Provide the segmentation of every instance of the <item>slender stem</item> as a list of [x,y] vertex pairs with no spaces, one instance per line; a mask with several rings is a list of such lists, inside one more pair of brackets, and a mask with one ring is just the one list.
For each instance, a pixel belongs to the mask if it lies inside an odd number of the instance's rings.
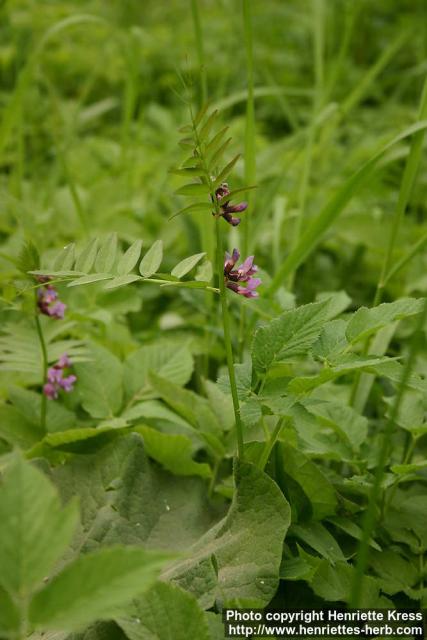
[[284,418],[279,419],[268,441],[266,441],[264,448],[258,463],[258,467],[262,470],[264,470],[269,458],[274,445],[279,437],[283,427],[284,427],[286,420],[285,416]]
[[[392,262],[399,230],[414,187],[422,155],[422,151],[425,134],[425,130],[421,130],[413,135],[409,154],[405,166],[400,186],[398,201],[394,213],[392,222],[385,256],[383,262],[382,267],[373,302],[374,307],[380,304],[382,299],[385,286],[390,279],[390,273],[395,272]],[[425,78],[420,103],[418,117],[418,122],[427,118],[427,77]],[[359,372],[355,377],[350,398],[350,403],[353,407],[358,392],[361,376]],[[363,355],[365,355],[369,352],[370,338],[364,342]]]
[[[400,188],[398,200],[393,219],[385,257],[383,262],[382,269],[375,296],[374,306],[380,303],[385,283],[388,279],[388,273],[392,265],[393,256],[396,242],[401,223],[411,196],[421,159],[423,143],[426,131],[422,130],[414,134],[410,150],[405,167]],[[427,116],[427,77],[424,82],[420,104],[418,117],[418,121],[424,120]]]
[[403,370],[399,386],[391,412],[390,417],[384,428],[374,481],[371,491],[367,508],[365,512],[362,536],[358,551],[354,576],[351,588],[349,603],[350,607],[355,608],[359,607],[363,586],[364,578],[369,558],[369,544],[377,519],[377,507],[386,464],[391,445],[393,433],[409,378],[414,364],[417,352],[417,340],[427,317],[427,300],[422,311],[419,315],[411,343],[409,354]]
[[[255,116],[254,93],[254,66],[253,43],[252,14],[251,0],[242,0],[243,21],[246,56],[247,91],[246,108],[245,142],[244,165],[245,181],[247,185],[253,185],[256,181],[256,161],[255,138]],[[248,207],[245,213],[243,225],[243,234],[242,247],[243,253],[246,257],[250,250],[250,244],[251,218],[254,199],[254,194],[248,191]],[[239,338],[238,343],[239,358],[242,359],[245,342],[246,328],[246,309],[243,304],[240,309]]]
[[191,5],[193,20],[195,38],[200,72],[201,94],[201,105],[205,104],[207,97],[207,76],[206,71],[204,49],[203,36],[203,32],[201,24],[198,0],[191,0]]
[[220,225],[222,221],[217,216],[216,221],[217,255],[218,271],[223,327],[226,356],[235,418],[238,456],[242,461],[244,457],[244,452],[243,431],[240,413],[240,409],[235,375],[232,346],[229,315],[224,278],[224,255],[222,243],[221,229]]
[[[42,385],[45,383],[47,375],[48,361],[47,349],[39,316],[36,309],[35,321],[36,323],[36,327],[40,345],[42,358]],[[43,431],[47,430],[46,429],[47,398],[44,393],[42,393],[41,401],[40,418],[40,425]],[[37,292],[36,294],[36,303],[37,301]]]

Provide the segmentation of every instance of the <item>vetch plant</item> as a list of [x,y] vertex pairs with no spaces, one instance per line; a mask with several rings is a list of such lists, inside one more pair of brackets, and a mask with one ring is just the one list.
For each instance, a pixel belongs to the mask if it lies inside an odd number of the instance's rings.
[[68,393],[72,391],[77,378],[74,374],[70,374],[64,377],[64,370],[71,368],[71,363],[67,355],[63,354],[59,360],[51,367],[47,371],[47,381],[43,387],[43,392],[46,397],[52,399],[58,399],[58,394],[61,389]]
[[[199,181],[186,184],[176,192],[188,196],[204,194],[210,199],[213,209],[212,213],[215,218],[216,238],[217,274],[221,304],[221,313],[228,372],[234,412],[238,455],[241,460],[244,456],[244,439],[234,363],[229,311],[226,293],[228,289],[248,298],[254,298],[258,295],[255,290],[261,281],[251,277],[257,271],[253,264],[253,256],[247,258],[243,264],[235,270],[234,267],[240,255],[236,248],[230,256],[227,252],[224,257],[221,217],[234,227],[239,225],[241,220],[232,214],[243,212],[247,207],[246,201],[235,205],[229,204],[235,195],[250,188],[246,187],[232,191],[226,180],[241,155],[237,155],[221,169],[222,158],[231,140],[230,138],[223,141],[228,127],[221,129],[216,133],[211,133],[218,116],[218,111],[209,112],[205,105],[194,118],[190,106],[191,124],[185,126],[180,130],[191,135],[181,141],[181,146],[192,146],[192,155],[184,161],[183,166],[175,171],[178,175],[197,177]],[[177,213],[205,210],[208,203],[198,202]]]

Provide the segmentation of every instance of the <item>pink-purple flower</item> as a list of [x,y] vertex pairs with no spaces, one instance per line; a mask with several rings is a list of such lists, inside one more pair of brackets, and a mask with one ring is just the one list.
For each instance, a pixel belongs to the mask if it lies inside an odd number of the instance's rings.
[[75,375],[71,374],[64,376],[64,370],[71,368],[71,363],[67,355],[68,354],[63,354],[57,362],[57,363],[48,369],[47,374],[47,381],[43,388],[44,395],[51,399],[57,399],[59,392],[61,389],[68,393],[72,391],[77,378]]
[[224,279],[227,287],[238,294],[248,298],[255,298],[259,295],[256,289],[261,283],[261,279],[251,277],[256,273],[258,269],[254,262],[254,256],[250,256],[238,267],[235,266],[240,257],[239,251],[235,248],[230,256],[229,252],[225,254],[224,273]]
[[228,183],[224,182],[216,189],[215,193],[217,200],[221,202],[220,207],[220,214],[227,222],[233,226],[240,225],[241,219],[232,215],[234,213],[238,213],[242,212],[247,209],[248,204],[245,201],[235,205],[230,205],[230,200],[227,200],[227,198],[231,193],[229,188]]
[[37,280],[45,284],[37,290],[37,305],[41,313],[50,317],[58,319],[63,319],[65,314],[66,306],[58,297],[58,293],[53,285],[49,284],[49,278],[41,275]]

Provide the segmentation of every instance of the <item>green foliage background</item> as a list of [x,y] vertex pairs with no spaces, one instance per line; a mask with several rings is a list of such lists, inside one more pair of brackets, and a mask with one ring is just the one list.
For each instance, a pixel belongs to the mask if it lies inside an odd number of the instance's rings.
[[[427,9],[424,0],[289,0],[167,0],[87,0],[6,0],[0,4],[0,285],[0,471],[0,602],[0,637],[39,639],[46,630],[54,640],[224,638],[220,612],[225,605],[283,608],[327,606],[426,607],[426,369],[427,167],[423,151],[427,114]],[[231,139],[223,164],[242,152],[228,177],[232,190],[257,185],[245,195],[250,205],[238,229],[226,229],[225,247],[255,254],[263,283],[258,300],[243,300],[229,292],[237,384],[244,430],[245,460],[235,460],[236,435],[216,288],[214,227],[209,202],[171,218],[190,203],[182,196],[203,190],[203,184],[186,190],[177,172],[190,154],[179,147],[180,131],[189,120],[188,89],[195,113],[208,97],[210,113],[218,109],[215,131],[227,126]],[[68,309],[64,321],[39,316],[50,366],[66,351],[78,380],[74,392],[48,402],[45,424],[42,419],[42,357],[34,315],[34,273],[51,274]]]

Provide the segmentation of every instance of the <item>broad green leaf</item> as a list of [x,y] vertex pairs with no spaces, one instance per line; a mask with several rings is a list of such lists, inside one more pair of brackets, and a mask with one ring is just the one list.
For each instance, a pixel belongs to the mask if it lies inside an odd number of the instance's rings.
[[165,341],[142,347],[127,357],[124,366],[124,381],[127,397],[134,399],[141,397],[151,390],[151,386],[148,377],[150,370],[178,385],[184,385],[189,381],[193,371],[193,358],[187,345]]
[[104,290],[110,290],[125,286],[134,282],[141,280],[141,276],[134,274],[126,274],[114,277],[110,282],[105,285]]
[[[348,534],[350,536],[360,541],[363,536],[363,530],[353,521],[345,517],[335,516],[328,518],[328,522],[331,522],[334,526]],[[374,541],[376,540],[371,539],[370,546],[378,551],[381,551],[381,547]]]
[[[9,397],[12,403],[19,413],[23,415],[25,420],[33,424],[36,433],[41,433],[40,423],[41,407],[41,395],[33,391],[16,386],[9,388]],[[52,432],[70,428],[75,425],[75,415],[58,402],[48,401],[47,404],[46,427],[48,432]]]
[[333,428],[352,448],[354,451],[358,451],[362,443],[366,440],[368,432],[368,420],[350,407],[342,403],[336,402],[319,402],[321,401],[307,405],[308,410],[319,418],[322,423]]
[[50,471],[65,501],[71,496],[78,496],[82,514],[82,523],[74,542],[76,549],[85,553],[99,547],[120,543],[142,545],[148,549],[186,550],[206,532],[222,515],[222,511],[212,505],[208,498],[206,481],[197,477],[173,476],[155,463],[151,463],[145,452],[142,437],[136,433],[131,433],[97,448],[94,452],[72,457],[65,465],[59,465]]
[[130,273],[137,263],[139,259],[141,253],[142,245],[142,240],[135,240],[130,246],[124,254],[120,257],[117,267],[117,273],[120,275],[124,275]]
[[287,443],[280,442],[280,452],[284,473],[294,480],[301,488],[307,497],[311,505],[313,519],[320,520],[326,516],[335,514],[337,506],[337,498],[335,490],[319,466],[314,463],[303,453]]
[[20,625],[20,613],[14,601],[7,591],[0,587],[0,632],[1,636],[6,638],[8,637],[17,638]]
[[95,268],[98,273],[108,273],[113,271],[113,267],[116,261],[117,249],[118,241],[116,233],[112,233],[103,241],[98,252],[95,263]]
[[313,303],[288,311],[257,329],[255,333],[252,345],[252,361],[255,369],[264,373],[268,368],[276,363],[305,353],[318,337],[323,326],[328,317],[328,300]]
[[[326,560],[322,560],[319,565],[311,581],[310,585],[314,593],[327,601],[334,602],[344,602],[348,601],[354,572],[354,567],[344,562],[340,562],[333,566]],[[392,604],[385,598],[380,596],[380,582],[369,576],[365,576],[361,607],[371,607],[383,608]]]
[[236,600],[244,606],[264,606],[270,601],[277,589],[282,552],[283,541],[290,523],[290,508],[281,491],[272,479],[250,463],[240,463],[236,462],[235,477],[236,488],[230,509],[226,517],[203,536],[193,548],[191,558],[180,563],[164,575],[195,595],[204,608],[211,608],[216,600],[225,605]]
[[163,257],[163,244],[161,240],[154,241],[154,243],[146,253],[143,258],[140,264],[139,271],[143,277],[149,277],[158,271],[162,261]]
[[192,458],[192,444],[190,439],[183,435],[179,435],[165,434],[147,426],[136,427],[136,431],[143,436],[146,450],[149,456],[158,462],[167,470],[177,475],[197,475],[203,477],[211,477],[211,470],[208,464],[195,462]]
[[77,389],[84,409],[94,418],[111,418],[119,411],[122,401],[122,386],[123,368],[120,360],[104,347],[92,345],[89,356],[91,361],[75,365],[75,370],[78,380]]
[[44,433],[40,428],[30,421],[25,418],[16,408],[10,405],[5,404],[0,407],[0,437],[12,445],[25,449],[30,447],[43,437]]
[[68,452],[81,453],[87,453],[124,434],[129,431],[130,427],[123,427],[99,426],[96,428],[91,427],[83,428],[76,428],[64,431],[46,435],[41,442],[26,453],[26,458],[32,458],[41,456],[45,453],[46,446],[55,449]]
[[384,303],[376,307],[372,308],[361,307],[351,318],[347,326],[346,335],[349,342],[354,343],[369,336],[383,327],[398,320],[414,315],[421,312],[424,304],[424,299],[407,298],[403,298],[390,303]]
[[75,243],[71,243],[66,246],[56,258],[53,264],[53,271],[67,270],[71,270],[74,264],[75,260]]
[[183,260],[176,265],[171,271],[171,275],[176,277],[181,278],[194,268],[207,253],[203,252],[188,257]]
[[178,195],[195,196],[205,195],[209,194],[209,188],[206,184],[202,183],[189,183],[177,189],[175,193]]
[[30,622],[39,628],[46,628],[74,630],[100,619],[110,619],[116,615],[134,598],[142,593],[154,583],[164,565],[170,560],[171,556],[163,553],[146,551],[137,547],[116,547],[102,549],[79,558],[67,566],[52,579],[50,583],[33,597],[30,606]]
[[212,449],[215,454],[220,457],[224,456],[225,450],[220,438],[221,432],[221,424],[206,399],[191,391],[182,388],[152,373],[150,376],[150,381],[155,391],[162,399],[166,403],[198,431]]
[[107,273],[96,273],[80,277],[75,280],[71,281],[67,286],[72,287],[90,284],[94,283],[113,278],[113,274]]
[[348,344],[346,333],[347,322],[342,319],[335,319],[325,324],[318,338],[313,345],[311,350],[314,357],[324,360],[330,360],[335,358],[344,351]]
[[406,464],[399,464],[391,466],[391,471],[396,474],[400,475],[404,475],[421,471],[427,468],[427,460],[421,460],[423,461],[414,462]]
[[0,529],[0,584],[13,595],[23,597],[42,584],[44,577],[48,575],[54,564],[66,550],[78,523],[78,508],[74,501],[63,508],[56,491],[46,477],[29,463],[16,456],[4,475],[0,489],[0,519],[3,525]]
[[338,378],[341,376],[357,371],[364,371],[376,373],[382,370],[386,371],[380,367],[394,361],[387,357],[365,357],[352,355],[344,357],[333,366],[324,367],[318,375],[296,377],[289,383],[288,390],[296,394],[305,394],[322,385]]
[[129,640],[182,640],[211,640],[207,620],[204,613],[193,596],[174,585],[162,582],[158,582],[141,597],[126,609],[126,614],[117,618],[117,622],[124,631]]
[[333,564],[337,562],[344,562],[345,558],[343,553],[335,538],[321,522],[311,522],[310,523],[298,524],[292,525],[289,534],[295,536],[307,544],[322,556]]
[[371,552],[370,557],[370,563],[375,572],[379,577],[379,583],[383,591],[389,595],[393,595],[415,585],[418,579],[418,571],[416,567],[401,555],[391,549],[385,549],[380,552]]
[[77,271],[80,271],[84,273],[89,273],[94,265],[98,250],[98,242],[97,237],[88,243],[77,257],[76,263],[75,267]]

